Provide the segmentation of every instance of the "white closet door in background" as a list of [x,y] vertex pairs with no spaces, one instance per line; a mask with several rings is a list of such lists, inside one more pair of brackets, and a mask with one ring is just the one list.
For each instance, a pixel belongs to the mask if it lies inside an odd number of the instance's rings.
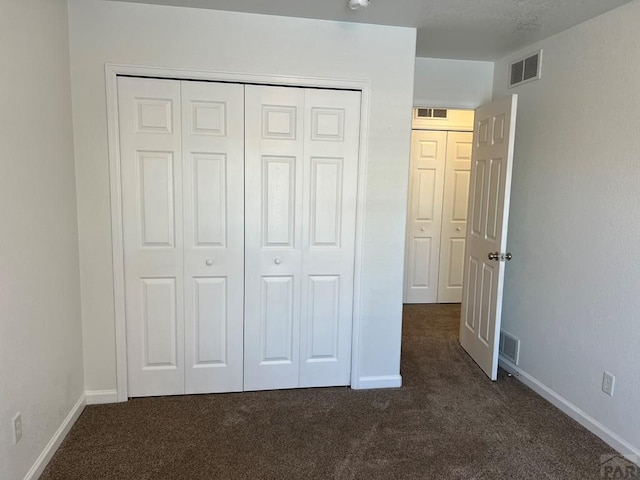
[[408,215],[407,224],[405,263],[404,303],[436,303],[438,296],[438,278],[443,196],[445,169],[445,159],[447,143],[447,131],[422,131],[414,130],[412,134]]
[[464,258],[466,235],[468,200],[473,136],[473,132],[449,132],[447,142],[446,165],[443,204],[441,241],[439,267],[438,303],[460,303],[462,299],[462,290],[464,267]]
[[348,384],[350,372],[355,224],[360,105],[360,93],[263,86],[245,86],[246,129],[245,352],[245,390],[253,390]]
[[180,82],[162,80],[118,77],[124,255],[125,259],[125,287],[127,332],[128,395],[132,397],[179,394],[184,393],[183,282],[183,248],[181,118]]
[[242,391],[243,386],[243,307],[244,273],[244,85],[207,82],[182,81],[182,146],[184,198],[185,388],[186,393],[204,393]]

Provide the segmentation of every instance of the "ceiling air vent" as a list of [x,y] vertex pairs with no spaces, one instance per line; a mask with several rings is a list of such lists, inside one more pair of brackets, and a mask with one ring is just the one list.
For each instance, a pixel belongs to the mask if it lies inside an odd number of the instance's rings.
[[416,116],[418,118],[426,118],[443,119],[447,119],[447,109],[422,108],[418,108]]
[[540,50],[532,55],[515,61],[510,64],[510,73],[509,86],[512,87],[531,81],[539,79],[541,76],[541,70],[542,50]]

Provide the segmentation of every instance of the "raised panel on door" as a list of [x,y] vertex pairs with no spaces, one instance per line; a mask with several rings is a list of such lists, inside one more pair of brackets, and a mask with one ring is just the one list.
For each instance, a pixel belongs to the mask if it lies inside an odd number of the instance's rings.
[[304,361],[308,363],[327,362],[339,362],[340,320],[340,275],[310,275],[307,279],[307,290],[308,294],[307,303],[308,310],[305,325],[306,340]]
[[294,280],[292,276],[263,276],[260,303],[261,316],[260,321],[261,340],[260,351],[260,365],[291,365],[293,361],[294,344],[298,344],[293,337],[294,305],[295,301]]
[[438,299],[438,281],[442,218],[443,196],[447,143],[447,132],[413,130],[412,137],[409,188],[409,197],[405,257],[404,302],[409,303],[435,303]]
[[467,225],[469,189],[473,136],[473,132],[448,132],[443,201],[441,239],[439,267],[438,303],[460,303],[462,299],[462,290],[464,271],[464,261]]
[[173,370],[178,368],[177,350],[176,293],[176,280],[172,278],[147,278],[141,279],[142,293],[142,317],[143,329],[142,342],[138,347],[143,350],[143,370],[158,369],[164,369]]
[[513,95],[479,108],[476,112],[469,199],[469,214],[465,254],[465,278],[460,327],[460,343],[492,381],[497,379],[499,333],[500,329],[509,206],[509,202],[517,104],[517,96]]
[[227,299],[228,293],[228,277],[213,277],[209,276],[204,278],[193,278],[193,285],[194,301],[193,318],[195,335],[194,336],[192,368],[228,368],[229,362],[229,353],[233,354],[234,345],[228,345],[229,313],[229,307]]
[[185,81],[181,83],[182,97],[182,146],[184,193],[185,363],[185,393],[204,393],[242,391],[243,385],[244,196],[244,85]]
[[416,288],[421,287],[426,289],[432,287],[432,255],[433,251],[432,244],[432,238],[413,238],[409,251],[409,261],[412,266],[412,274],[409,280],[412,287]]
[[318,247],[339,247],[341,243],[343,208],[343,192],[344,158],[322,157],[311,157],[310,173],[311,177],[308,191],[310,196],[309,210],[309,221],[310,233],[309,246]]
[[174,162],[172,152],[136,151],[140,193],[139,199],[140,205],[140,225],[142,244],[147,247],[158,246],[171,247],[175,246],[174,219],[174,211],[173,178]]
[[118,95],[120,151],[125,269],[125,292],[127,339],[128,395],[133,397],[184,393],[184,323],[182,231],[183,227],[182,206],[182,175],[180,82],[174,81],[118,77]]
[[264,155],[262,159],[262,183],[261,187],[262,193],[261,199],[262,223],[264,227],[262,233],[262,243],[263,247],[284,248],[295,248],[294,240],[295,236],[295,206],[296,168],[301,161],[294,156],[272,156]]
[[246,147],[245,176],[245,309],[244,390],[259,390],[297,387],[299,383],[300,360],[300,320],[302,221],[302,182],[304,155],[304,89],[247,85],[245,89],[245,142]]
[[302,266],[300,344],[300,387],[350,385],[356,211],[360,118],[360,92],[310,89],[305,90],[305,138],[302,180],[303,184],[302,219]]

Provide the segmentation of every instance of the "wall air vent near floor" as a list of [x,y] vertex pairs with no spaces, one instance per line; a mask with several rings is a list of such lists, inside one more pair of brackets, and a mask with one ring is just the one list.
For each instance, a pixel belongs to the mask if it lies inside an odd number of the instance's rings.
[[515,365],[518,365],[519,361],[520,339],[505,331],[501,331],[500,338],[499,353],[504,357]]

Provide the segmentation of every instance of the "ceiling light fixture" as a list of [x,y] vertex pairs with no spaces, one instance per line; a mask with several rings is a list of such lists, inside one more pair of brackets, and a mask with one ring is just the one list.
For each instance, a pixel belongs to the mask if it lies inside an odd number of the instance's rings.
[[348,5],[351,10],[356,10],[360,8],[361,7],[366,7],[370,4],[370,0],[348,0]]

